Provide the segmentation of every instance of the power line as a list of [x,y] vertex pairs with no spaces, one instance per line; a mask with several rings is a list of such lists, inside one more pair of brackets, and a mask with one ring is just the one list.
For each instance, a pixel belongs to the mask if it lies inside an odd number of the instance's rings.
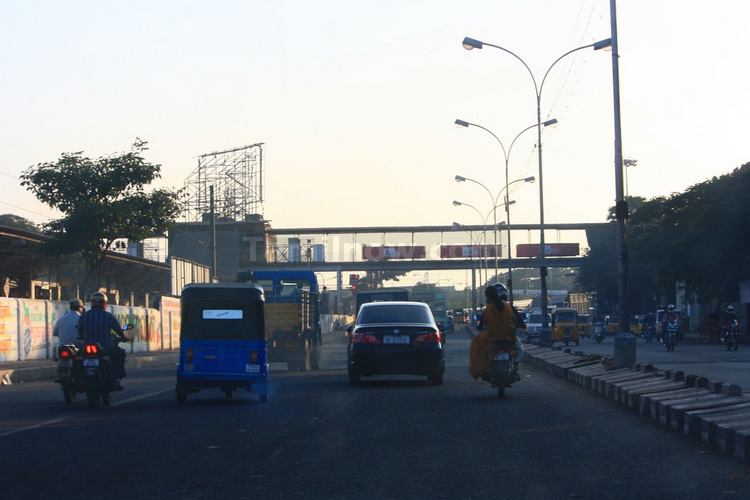
[[17,209],[25,211],[32,214],[39,215],[44,217],[49,218],[49,215],[36,212],[32,210],[29,210],[25,208],[9,203],[2,201],[0,201],[0,203]]
[[11,174],[5,173],[7,172],[0,171],[0,174],[4,175],[11,178],[18,180],[19,179],[18,177]]

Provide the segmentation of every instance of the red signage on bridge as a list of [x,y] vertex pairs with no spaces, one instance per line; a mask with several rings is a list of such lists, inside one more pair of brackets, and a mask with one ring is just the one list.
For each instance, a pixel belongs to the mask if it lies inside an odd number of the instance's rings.
[[[441,245],[440,250],[440,259],[459,258],[470,258],[491,257],[495,257],[495,249],[494,245]],[[498,245],[498,258],[502,252]]]
[[369,260],[410,259],[422,259],[426,258],[426,246],[375,246],[363,245],[362,252],[362,259]]
[[[578,256],[580,251],[578,243],[552,243],[548,244],[545,244],[545,256]],[[540,257],[540,244],[518,244],[516,247],[516,256],[520,258],[527,257]]]

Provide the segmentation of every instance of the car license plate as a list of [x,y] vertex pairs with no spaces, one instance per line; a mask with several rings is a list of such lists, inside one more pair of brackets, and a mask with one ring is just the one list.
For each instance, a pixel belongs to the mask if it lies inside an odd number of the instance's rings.
[[502,352],[497,355],[496,355],[494,359],[497,360],[499,360],[506,361],[510,359],[509,354],[504,352]]
[[254,364],[246,364],[246,373],[260,373],[260,365]]
[[86,367],[98,367],[99,365],[99,359],[95,358],[93,359],[84,359],[83,362],[83,366]]
[[410,344],[411,340],[409,336],[403,335],[385,335],[383,338],[383,344]]

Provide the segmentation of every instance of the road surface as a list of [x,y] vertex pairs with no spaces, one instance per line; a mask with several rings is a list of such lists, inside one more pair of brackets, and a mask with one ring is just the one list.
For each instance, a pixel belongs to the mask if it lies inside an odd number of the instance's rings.
[[0,497],[4,499],[29,498],[363,498],[532,498],[742,498],[750,489],[747,466],[653,425],[615,404],[590,395],[577,386],[525,367],[523,381],[509,390],[506,400],[497,400],[489,385],[472,381],[467,374],[468,336],[458,332],[449,339],[446,385],[436,387],[414,377],[390,377],[374,380],[359,388],[349,387],[344,369],[345,345],[338,336],[326,345],[322,371],[310,374],[275,374],[270,403],[261,405],[254,396],[245,394],[226,402],[220,393],[202,393],[189,399],[185,406],[177,406],[173,396],[174,370],[146,369],[134,371],[111,408],[88,411],[82,401],[66,407],[54,383],[40,382],[0,388]]

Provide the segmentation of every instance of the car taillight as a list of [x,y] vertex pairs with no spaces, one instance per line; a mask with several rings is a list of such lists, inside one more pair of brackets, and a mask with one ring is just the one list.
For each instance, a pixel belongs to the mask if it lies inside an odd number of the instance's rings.
[[436,344],[441,342],[441,336],[440,332],[430,332],[428,333],[418,334],[415,338],[415,344]]
[[190,348],[189,347],[186,351],[185,356],[185,361],[188,363],[192,363],[194,355],[193,354],[193,350]]
[[352,333],[352,343],[369,344],[381,344],[380,340],[374,335],[366,333]]
[[249,355],[249,361],[251,364],[255,364],[258,362],[259,356],[258,352],[256,351],[251,351]]
[[97,345],[93,344],[86,344],[84,350],[86,355],[90,356],[94,356],[98,355],[99,351],[99,349]]

